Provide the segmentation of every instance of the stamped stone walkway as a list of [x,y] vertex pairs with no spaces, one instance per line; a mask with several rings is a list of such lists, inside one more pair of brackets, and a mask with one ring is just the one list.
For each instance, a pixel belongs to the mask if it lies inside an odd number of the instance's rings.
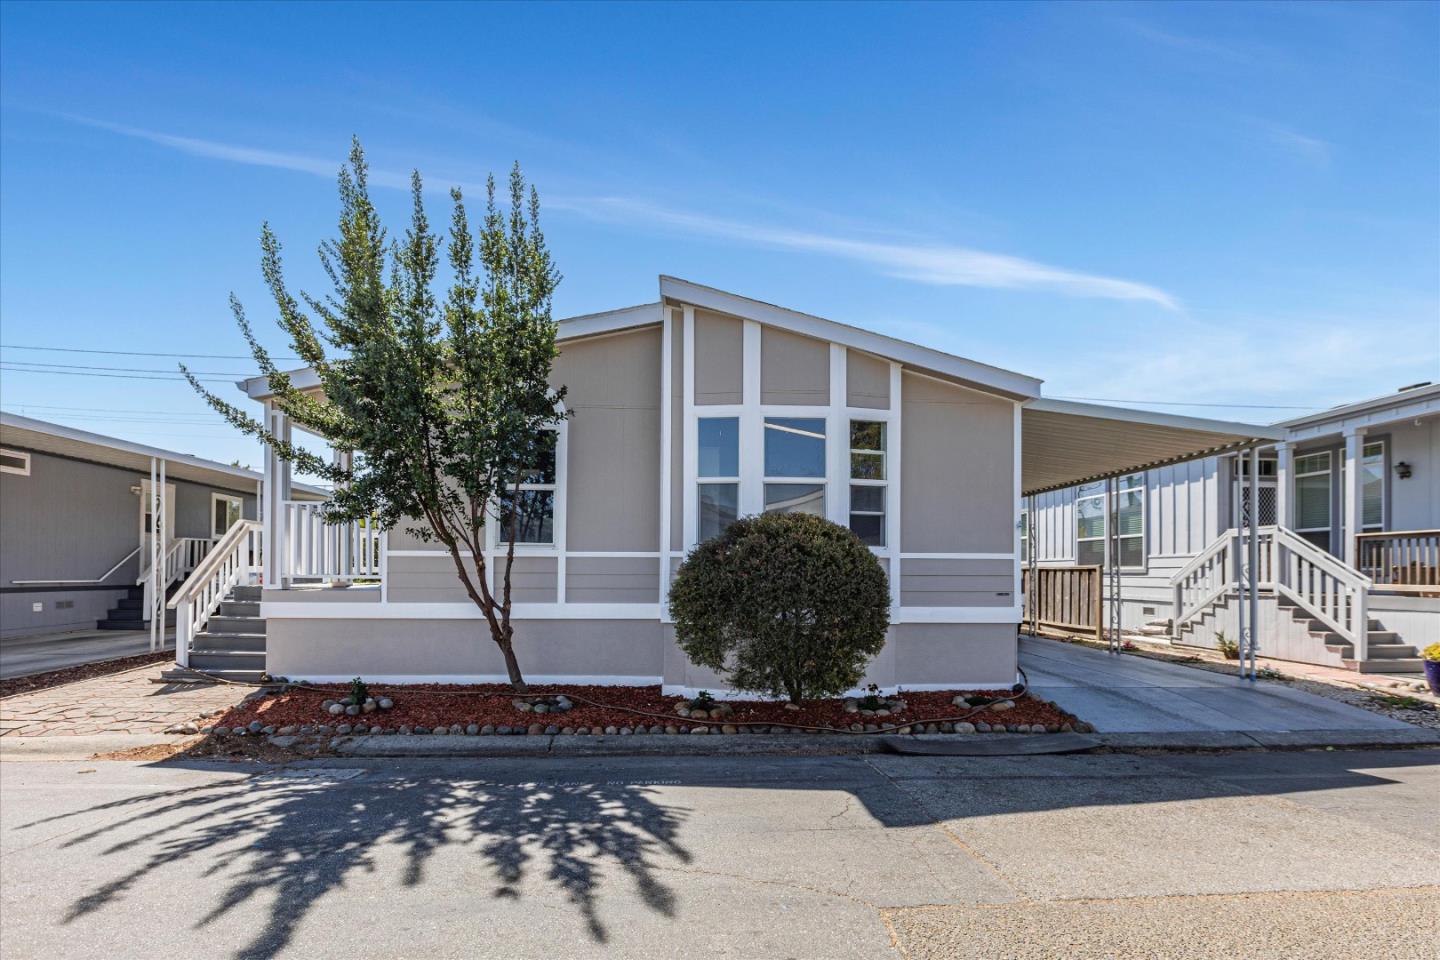
[[0,737],[83,736],[99,734],[159,734],[175,723],[188,721],[235,704],[251,691],[248,687],[213,684],[170,684],[153,682],[170,665],[161,663],[66,685],[0,699]]

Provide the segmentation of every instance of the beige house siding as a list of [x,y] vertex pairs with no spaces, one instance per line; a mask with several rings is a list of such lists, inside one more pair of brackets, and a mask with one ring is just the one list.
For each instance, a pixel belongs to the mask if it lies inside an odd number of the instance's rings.
[[847,351],[847,404],[852,407],[887,409],[890,405],[889,387],[890,383],[890,366],[887,361],[856,351]]
[[695,364],[694,379],[695,403],[700,405],[721,404],[739,404],[741,400],[743,376],[743,322],[738,318],[696,309],[694,322],[695,338]]
[[[452,559],[446,553],[433,556],[390,556],[386,599],[391,603],[472,603],[458,576]],[[557,559],[552,556],[516,556],[512,579],[513,601],[517,603],[557,603]],[[497,588],[503,576],[504,560],[499,558],[494,575]]]
[[1009,560],[983,559],[950,559],[919,558],[902,560],[901,585],[901,606],[930,607],[1010,607],[1017,603],[1014,593],[1014,563]]
[[661,328],[655,327],[562,345],[553,373],[553,382],[567,386],[567,407],[571,412],[567,443],[566,548],[573,551],[655,551],[659,540],[660,410]]
[[566,582],[566,603],[659,603],[659,557],[571,557],[567,559]]
[[827,342],[770,327],[763,327],[761,337],[761,379],[760,396],[762,404],[797,405],[829,405],[829,346]]
[[1015,408],[1013,402],[906,372],[902,388],[902,548],[905,553],[1013,553],[1017,515],[1014,480]]

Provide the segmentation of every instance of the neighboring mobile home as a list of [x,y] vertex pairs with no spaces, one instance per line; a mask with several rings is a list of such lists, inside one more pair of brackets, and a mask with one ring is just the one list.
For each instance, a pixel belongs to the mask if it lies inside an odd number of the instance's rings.
[[[1280,422],[1281,442],[1260,447],[1255,483],[1261,538],[1259,652],[1263,655],[1374,672],[1419,671],[1418,649],[1440,640],[1440,383],[1406,387],[1396,393]],[[1249,460],[1245,455],[1227,454],[1139,472],[1117,479],[1118,538],[1107,537],[1106,491],[1102,482],[1040,492],[1027,506],[1034,516],[1032,547],[1039,566],[1121,564],[1120,595],[1124,627],[1210,648],[1238,636],[1234,546],[1249,493]],[[1214,571],[1217,556],[1225,572],[1202,591],[1196,586]],[[1367,617],[1360,637],[1359,602],[1363,599]]]
[[[670,579],[688,550],[737,517],[772,510],[816,512],[856,531],[890,576],[893,627],[867,678],[887,689],[1009,685],[1015,680],[1020,599],[1020,511],[1025,490],[1154,466],[1279,437],[1269,428],[1042,400],[1034,378],[677,279],[660,278],[660,302],[561,321],[553,382],[566,385],[569,419],[557,429],[554,456],[525,488],[532,510],[514,565],[517,653],[529,679],[540,682],[662,683],[669,691],[721,690],[724,683],[686,659],[675,642],[665,603]],[[177,661],[188,662],[191,632],[201,632],[227,592],[254,575],[266,585],[258,612],[266,623],[265,666],[271,674],[316,680],[495,681],[505,678],[499,654],[439,545],[358,525],[326,525],[319,506],[292,500],[288,466],[269,451],[266,462],[262,570],[246,566],[256,548],[236,540],[231,572],[185,586],[172,602],[182,609]],[[239,385],[264,408],[268,426],[279,437],[293,429],[261,377]],[[291,382],[319,392],[313,371],[296,371]]]
[[[169,588],[187,575],[229,528],[241,519],[255,519],[262,476],[253,471],[4,412],[0,417],[0,635],[11,637],[90,629],[146,630],[145,584],[148,578],[154,501],[162,502],[160,553],[165,559],[164,587]],[[156,462],[165,464],[165,486],[159,497],[151,497],[151,468]],[[323,496],[323,491],[308,489],[301,496]]]

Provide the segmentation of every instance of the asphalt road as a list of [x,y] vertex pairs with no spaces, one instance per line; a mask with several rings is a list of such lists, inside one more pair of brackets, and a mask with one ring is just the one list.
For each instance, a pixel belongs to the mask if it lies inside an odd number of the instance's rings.
[[[8,638],[0,642],[0,679],[8,679],[88,663],[114,659],[150,652],[149,633],[144,631],[104,631],[94,630],[36,637]],[[173,649],[173,631],[166,639],[165,647]]]
[[1160,756],[1111,755],[981,759],[896,757],[325,761],[276,770],[203,764],[0,763],[0,957],[9,958],[412,957],[584,958],[1339,957],[1433,958],[1440,933],[1440,750]]

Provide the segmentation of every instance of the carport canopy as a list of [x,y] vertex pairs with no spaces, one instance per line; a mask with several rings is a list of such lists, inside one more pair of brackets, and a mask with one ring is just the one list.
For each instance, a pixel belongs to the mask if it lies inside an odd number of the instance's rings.
[[1026,496],[1283,440],[1284,428],[1182,416],[1098,404],[1042,398],[1027,403],[1022,409],[1022,492]]

